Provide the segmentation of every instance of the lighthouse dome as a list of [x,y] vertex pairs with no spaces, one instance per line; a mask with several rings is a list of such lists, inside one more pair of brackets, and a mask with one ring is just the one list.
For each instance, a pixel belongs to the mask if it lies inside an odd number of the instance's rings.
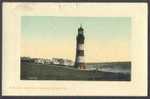
[[78,29],[78,31],[83,31],[83,28],[80,26]]

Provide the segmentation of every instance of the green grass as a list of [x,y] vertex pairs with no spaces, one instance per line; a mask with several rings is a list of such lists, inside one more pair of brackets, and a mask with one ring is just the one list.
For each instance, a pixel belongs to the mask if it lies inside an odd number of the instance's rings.
[[71,68],[63,66],[50,65],[42,64],[25,63],[21,63],[21,80],[81,80],[85,81],[87,80],[91,81],[95,80],[110,81],[130,81],[130,74],[116,73],[107,72],[97,71],[89,71],[79,70],[72,67],[73,68],[69,67]]

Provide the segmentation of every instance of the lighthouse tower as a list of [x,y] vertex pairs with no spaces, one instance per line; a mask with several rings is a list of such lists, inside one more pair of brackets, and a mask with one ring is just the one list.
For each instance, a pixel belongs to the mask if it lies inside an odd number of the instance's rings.
[[78,34],[76,38],[77,42],[76,43],[76,54],[75,63],[75,67],[81,69],[85,69],[85,65],[84,56],[84,39],[85,39],[84,34],[84,30],[81,25],[78,29]]

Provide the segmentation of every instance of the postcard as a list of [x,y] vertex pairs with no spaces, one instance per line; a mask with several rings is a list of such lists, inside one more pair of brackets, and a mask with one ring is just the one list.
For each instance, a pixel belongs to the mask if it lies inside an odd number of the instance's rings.
[[116,96],[147,96],[147,47],[148,21],[147,3],[3,3],[3,68],[2,91],[2,95],[44,96]]

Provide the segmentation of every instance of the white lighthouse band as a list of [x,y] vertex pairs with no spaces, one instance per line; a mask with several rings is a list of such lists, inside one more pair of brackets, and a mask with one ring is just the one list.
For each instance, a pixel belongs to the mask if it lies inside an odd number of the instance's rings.
[[78,56],[77,58],[77,62],[80,63],[84,63],[85,62],[84,57],[85,56]]
[[77,47],[78,50],[84,50],[84,44],[78,44]]

